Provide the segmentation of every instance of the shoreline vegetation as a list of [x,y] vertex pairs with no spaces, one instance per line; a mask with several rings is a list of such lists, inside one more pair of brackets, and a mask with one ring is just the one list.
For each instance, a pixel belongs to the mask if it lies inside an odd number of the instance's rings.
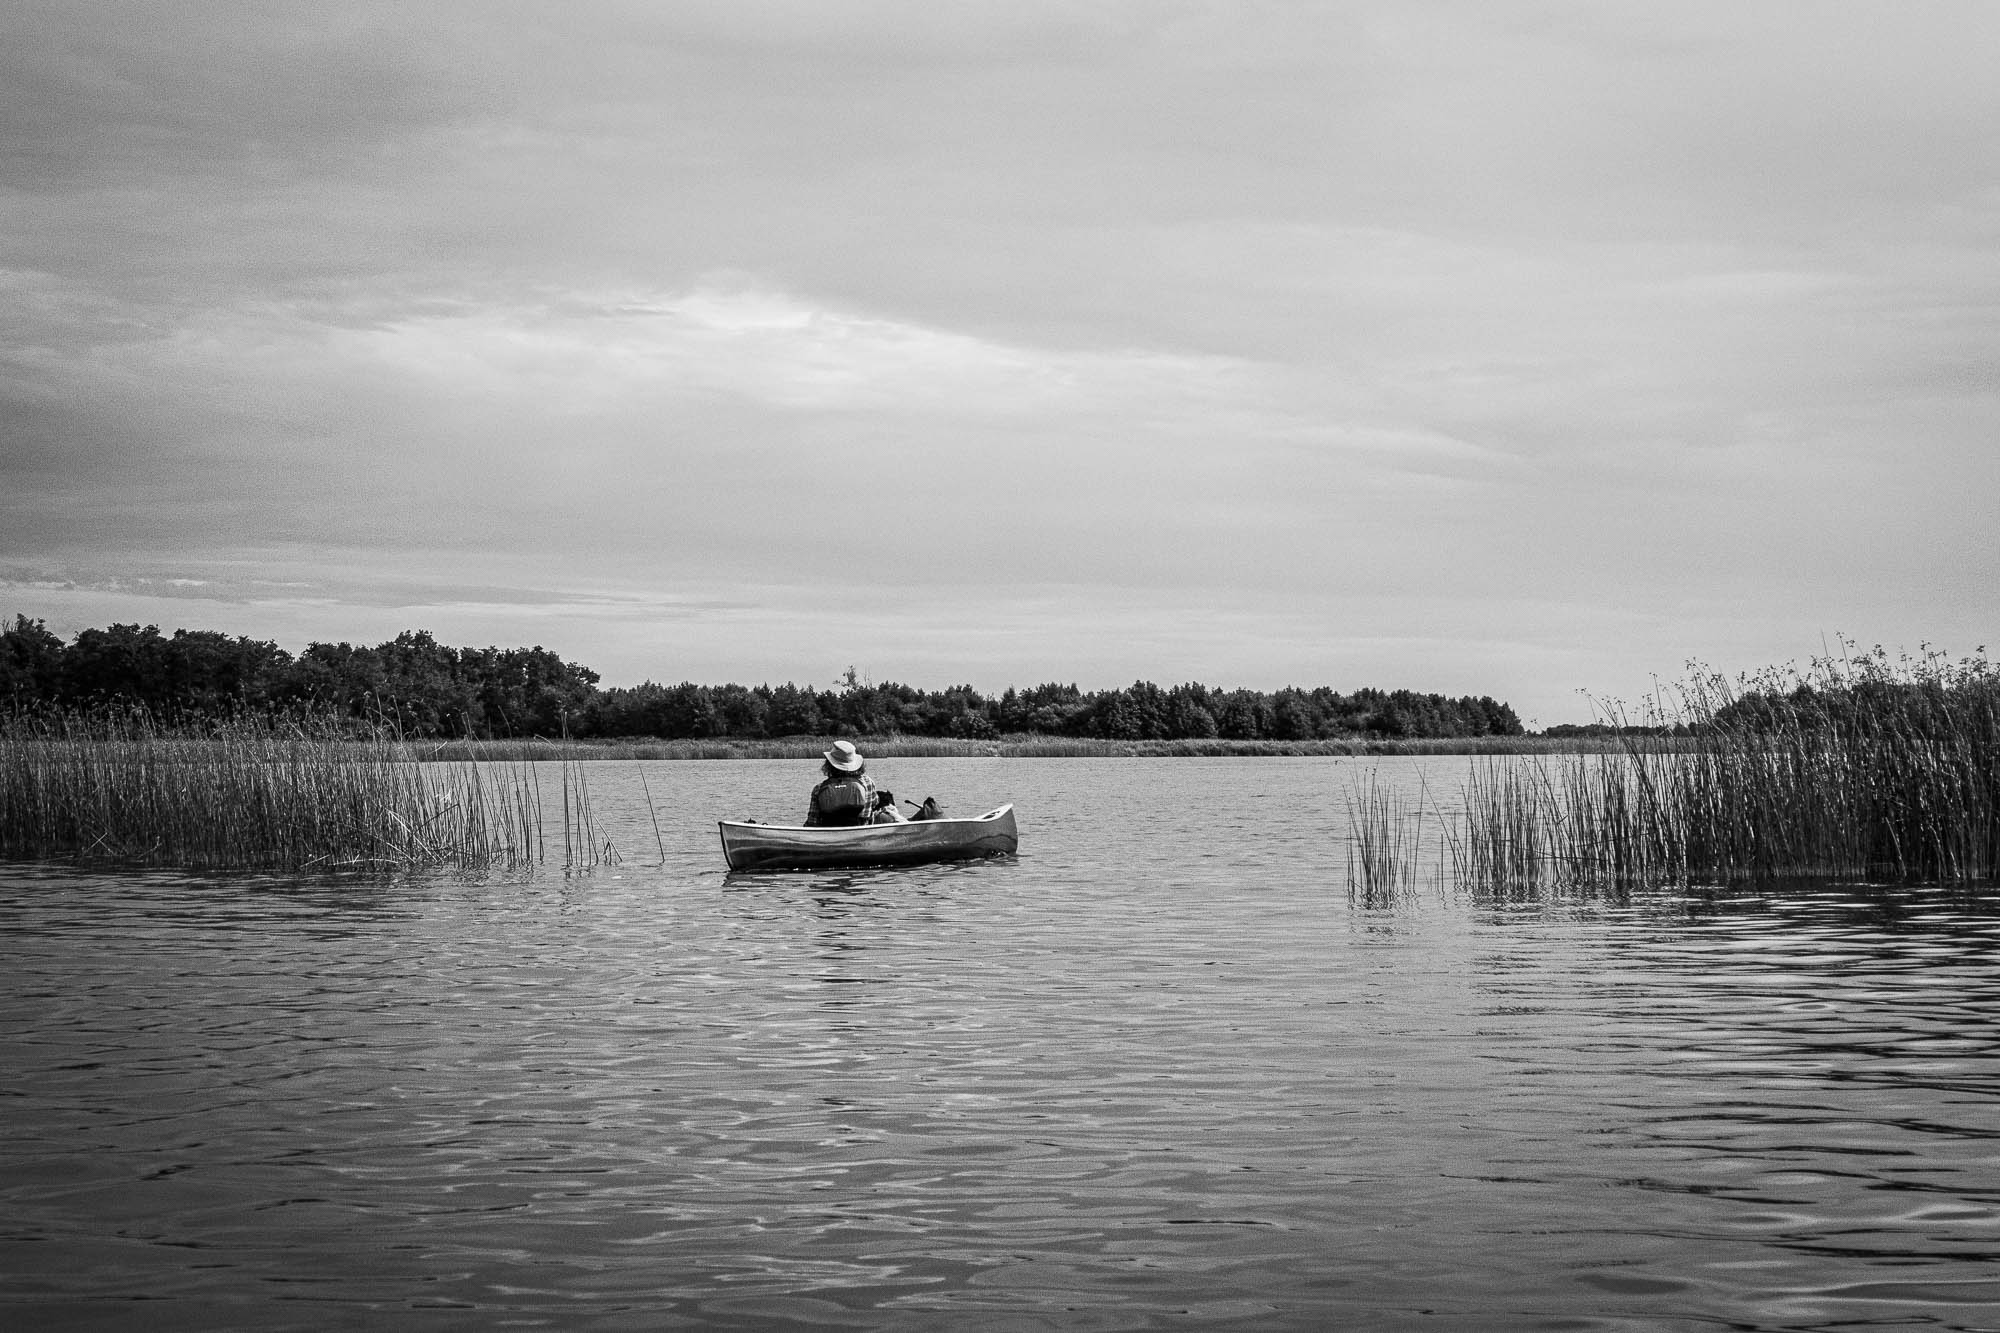
[[192,871],[385,872],[437,866],[518,869],[547,863],[557,855],[568,868],[618,863],[618,851],[596,826],[583,768],[564,760],[546,777],[540,764],[413,762],[407,746],[388,734],[357,737],[352,727],[248,718],[161,727],[143,713],[0,717],[0,855],[20,859],[175,868]]
[[[1475,760],[1462,794],[1462,813],[1443,830],[1449,881],[1489,901],[1625,892],[1634,888],[1763,886],[1807,882],[1981,886],[2000,883],[2000,674],[1980,651],[1955,662],[1927,648],[1920,659],[1892,658],[1880,648],[1815,659],[1807,669],[1773,669],[1736,683],[1701,671],[1653,707],[1651,719],[1676,735],[1672,745],[1629,744],[1599,759],[1570,753],[1518,761]],[[1413,880],[1409,831],[1427,812],[1375,798],[1362,804],[1349,894],[1368,901],[1392,895]]]
[[963,684],[936,690],[866,679],[852,666],[828,686],[659,683],[600,688],[598,673],[543,648],[453,648],[415,630],[376,646],[314,643],[296,656],[270,642],[216,633],[124,624],[80,631],[67,645],[41,622],[17,614],[11,627],[0,624],[0,705],[32,710],[146,709],[154,718],[248,714],[350,718],[413,739],[579,739],[781,741],[795,737],[915,737],[985,741],[1028,735],[1121,742],[1211,740],[1288,742],[1520,736],[1525,730],[1510,705],[1487,696],[1451,697],[1402,689],[1224,689],[1191,682],[1163,687],[1147,681],[1095,692],[1057,681],[989,696]]
[[[1628,743],[1604,737],[1552,738],[1537,736],[1433,738],[1386,740],[1362,737],[1298,741],[1198,739],[1156,740],[1114,740],[1038,735],[1017,735],[978,740],[944,737],[843,735],[870,759],[945,758],[1147,758],[1466,756],[1604,753]],[[699,739],[480,739],[401,742],[405,757],[421,760],[491,762],[630,760],[820,760],[836,738],[830,735],[758,739],[709,738]],[[1671,747],[1674,738],[1655,738],[1648,743]]]
[[[2000,881],[2000,677],[1982,650],[1956,662],[1928,650],[1916,661],[1846,650],[1838,657],[1731,681],[1705,671],[1651,701],[1637,725],[1611,707],[1607,723],[1558,735],[1203,737],[848,733],[871,758],[1082,758],[1467,756],[1468,773],[1453,805],[1383,786],[1366,766],[1346,770],[1350,892],[1360,901],[1392,902],[1419,882],[1418,848],[1438,850],[1438,881],[1491,901],[1674,886],[1694,888],[1817,880],[1974,885]],[[601,760],[817,760],[836,732],[755,738],[438,739],[343,715],[242,710],[161,721],[143,707],[33,708],[17,703],[0,716],[0,856],[225,870],[393,870],[426,866],[592,866],[620,859],[593,821],[586,770]]]

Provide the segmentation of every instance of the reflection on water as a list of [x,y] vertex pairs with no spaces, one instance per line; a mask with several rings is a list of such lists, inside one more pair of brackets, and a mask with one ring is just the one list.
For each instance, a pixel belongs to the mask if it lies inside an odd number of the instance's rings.
[[[930,761],[901,761],[892,781],[979,808],[1018,799],[1024,835],[1019,860],[797,876],[725,874],[709,817],[790,809],[805,781],[783,764],[661,764],[646,769],[655,799],[692,815],[666,824],[665,864],[512,878],[421,876],[378,884],[0,871],[1,1310],[31,1325],[184,1327],[614,1327],[970,1327],[1993,1328],[2000,1279],[2000,922],[1981,894],[1836,889],[1470,903],[1434,886],[1373,906],[1347,896],[1343,783],[1356,761]],[[652,850],[644,803],[607,764],[591,772],[598,808]]]

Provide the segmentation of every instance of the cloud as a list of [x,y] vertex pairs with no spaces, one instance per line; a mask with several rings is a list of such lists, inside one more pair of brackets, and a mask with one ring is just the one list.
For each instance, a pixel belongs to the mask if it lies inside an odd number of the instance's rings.
[[388,6],[358,2],[335,11],[285,0],[186,7],[79,0],[25,0],[9,7],[6,44],[0,46],[0,164],[16,190],[128,190],[140,182],[169,184],[192,175],[210,182],[245,171],[290,173],[348,167],[381,143],[499,105],[464,65],[434,41],[421,40],[422,26]]
[[682,294],[601,299],[573,293],[555,307],[491,308],[424,316],[333,334],[333,355],[361,358],[449,393],[532,397],[558,411],[612,407],[695,395],[721,395],[791,412],[875,412],[891,415],[1008,416],[1074,410],[1130,410],[1143,403],[1226,395],[1245,368],[1229,359],[1132,350],[1078,352],[1009,345],[946,329],[841,311],[764,286],[705,282]]
[[[1243,645],[1239,660],[1354,662],[1363,641],[1416,666],[1488,642],[1518,663],[1641,661],[1828,630],[1943,638],[1991,619],[2000,570],[1988,539],[2000,355],[2000,101],[1986,61],[2000,10],[1956,2],[1878,11],[1731,5],[920,4],[450,5],[24,3],[0,24],[0,560],[61,565],[75,584],[21,593],[268,614],[259,580],[306,584],[271,624],[429,609],[499,640],[508,615],[610,645],[658,603],[665,626],[728,603],[672,652],[720,668],[856,627],[843,655],[914,654],[952,673],[1064,642],[1108,672],[1184,641]],[[858,587],[874,598],[838,622],[815,608]]]

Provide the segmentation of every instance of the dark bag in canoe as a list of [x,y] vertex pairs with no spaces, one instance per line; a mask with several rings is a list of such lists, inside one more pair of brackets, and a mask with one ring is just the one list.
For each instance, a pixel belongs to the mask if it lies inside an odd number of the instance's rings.
[[910,822],[916,822],[930,820],[936,820],[945,818],[944,809],[940,806],[935,797],[926,797],[910,818]]

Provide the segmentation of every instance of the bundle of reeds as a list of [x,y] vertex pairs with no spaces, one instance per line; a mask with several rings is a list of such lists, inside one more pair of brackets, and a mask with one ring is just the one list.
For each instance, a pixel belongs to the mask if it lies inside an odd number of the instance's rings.
[[1805,671],[1772,671],[1732,684],[1709,672],[1680,687],[1672,722],[1686,737],[1669,750],[1632,746],[1608,755],[1475,769],[1466,789],[1465,812],[1450,845],[1458,878],[1482,890],[1648,883],[1725,884],[1808,878],[1860,881],[1992,883],[2000,872],[2000,676],[1982,656],[1950,662],[1935,654],[1892,661],[1879,648],[1870,654],[1818,659]]
[[1710,676],[1689,692],[1705,734],[1679,777],[1681,798],[1689,807],[1687,855],[1695,871],[1739,879],[1814,873],[1904,881],[1990,882],[2000,867],[2000,676],[1982,656],[1953,663],[1935,654],[1892,662],[1879,648],[1866,656],[1817,661],[1810,672],[1760,676],[1749,691],[1731,690]]
[[[356,735],[349,723],[307,719],[234,718],[163,726],[144,712],[16,715],[0,718],[0,855],[211,870],[519,866],[544,860],[546,844],[538,782],[531,767],[411,762],[408,749],[380,730]],[[582,777],[563,766],[565,863],[594,863],[616,855],[595,833]]]
[[1401,792],[1384,788],[1375,770],[1369,770],[1361,779],[1350,784],[1347,793],[1349,832],[1347,875],[1349,899],[1364,906],[1389,906],[1409,893],[1417,883],[1424,814],[1421,800],[1414,803]]

